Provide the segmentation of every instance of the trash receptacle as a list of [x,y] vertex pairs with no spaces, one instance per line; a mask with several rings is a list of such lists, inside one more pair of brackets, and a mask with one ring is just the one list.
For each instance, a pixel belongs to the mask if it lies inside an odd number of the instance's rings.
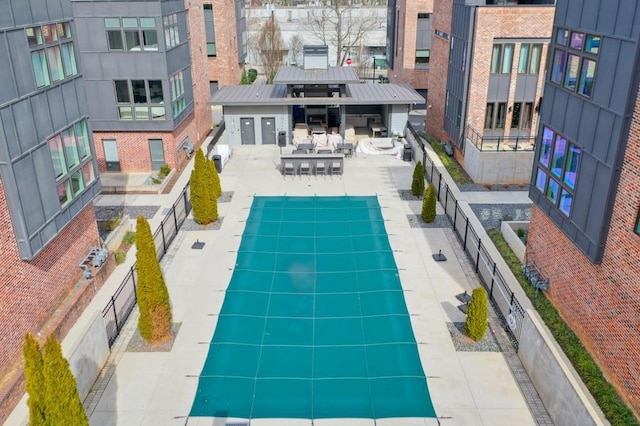
[[219,155],[213,155],[213,157],[212,158],[216,169],[218,173],[221,173],[222,171],[222,163],[221,156]]
[[286,139],[287,139],[286,131],[279,131],[278,136],[278,144],[280,148],[286,147],[286,143],[287,143]]
[[403,161],[407,161],[408,162],[412,161],[412,148],[410,144],[404,144],[403,155]]

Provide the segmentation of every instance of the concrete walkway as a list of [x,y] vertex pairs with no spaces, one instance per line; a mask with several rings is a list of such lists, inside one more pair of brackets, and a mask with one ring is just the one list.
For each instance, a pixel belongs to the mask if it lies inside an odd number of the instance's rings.
[[[126,352],[126,346],[136,325],[135,311],[117,343],[103,376],[96,384],[90,401],[86,402],[92,425],[222,425],[234,419],[188,418],[202,367],[206,357],[227,286],[235,264],[236,253],[254,195],[378,195],[404,291],[420,356],[436,412],[440,419],[335,419],[312,420],[254,419],[250,425],[437,425],[526,425],[537,424],[502,352],[459,352],[455,348],[446,323],[463,322],[465,317],[456,307],[459,303],[454,295],[478,286],[476,277],[469,275],[466,256],[461,256],[452,228],[411,228],[408,217],[421,213],[421,201],[404,201],[397,191],[409,189],[414,165],[388,156],[360,156],[346,160],[343,177],[282,177],[278,171],[280,150],[275,146],[238,146],[221,174],[223,191],[233,191],[232,202],[218,204],[223,226],[218,230],[181,231],[162,262],[173,306],[173,317],[181,326],[171,352],[152,353]],[[189,178],[192,161],[168,195],[105,195],[96,200],[97,205],[160,205],[161,209],[150,222],[153,230],[160,223],[163,209],[171,206]],[[125,264],[119,266],[92,303],[88,311],[101,311],[133,262],[131,253]],[[9,420],[22,425],[27,406],[23,403]],[[440,249],[450,260],[436,264],[431,255]],[[75,339],[82,326],[79,322],[62,344]],[[197,240],[205,243],[204,250],[192,250],[191,245]],[[487,193],[506,198],[514,194]],[[491,324],[497,333],[501,332],[499,324]]]

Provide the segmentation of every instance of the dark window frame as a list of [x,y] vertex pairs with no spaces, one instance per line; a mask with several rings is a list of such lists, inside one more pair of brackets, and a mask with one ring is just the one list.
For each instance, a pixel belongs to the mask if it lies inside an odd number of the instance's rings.
[[[544,134],[545,129],[551,131],[551,143],[549,147],[549,160],[546,166],[540,159],[542,152],[540,149],[535,160],[536,178],[535,188],[541,193],[548,202],[552,203],[557,210],[570,219],[572,212],[573,202],[577,189],[577,180],[580,172],[581,158],[583,154],[583,148],[565,136],[557,132],[550,127],[545,125],[542,131]],[[559,177],[554,171],[554,160],[556,157],[556,143],[558,139],[564,140],[565,145],[563,150]],[[576,160],[575,172],[569,172],[569,159],[572,148],[579,154]],[[568,211],[563,210],[561,203],[565,194],[571,198],[571,202]],[[539,176],[540,172],[545,173],[542,189],[539,185]],[[573,187],[567,180],[568,178],[567,173],[574,173],[573,180]],[[550,186],[551,180],[555,184],[555,193]]]
[[[559,27],[554,38],[555,42],[551,45],[553,54],[548,56],[551,61],[548,82],[585,98],[591,98],[595,84],[598,66],[600,44],[603,37],[596,34],[569,30]],[[571,61],[576,61],[577,65],[572,68],[569,65]],[[592,69],[591,75],[586,74]],[[589,69],[589,63],[594,65]]]
[[[104,19],[105,31],[107,38],[107,47],[110,52],[155,52],[159,51],[159,47],[157,23],[156,17],[150,16],[139,16],[137,17],[110,17]],[[131,26],[124,26],[123,19],[135,19],[137,24],[135,27]],[[112,46],[112,35],[119,35],[120,48]],[[149,32],[155,32],[155,45],[151,44],[147,45],[146,43],[149,38]],[[142,20],[154,19],[154,27],[147,26],[143,26]],[[106,25],[107,20],[112,21],[117,19],[119,23],[119,27]],[[130,47],[130,42],[137,42],[137,45],[133,43]]]
[[[114,81],[114,90],[118,120],[123,121],[162,121],[166,120],[166,104],[164,101],[164,84],[162,80],[120,79]],[[136,102],[136,96],[140,99],[141,95],[134,94],[134,82],[143,82],[144,86],[144,102]],[[127,90],[126,94],[127,100],[120,97],[121,92],[123,82],[126,83]],[[146,118],[137,118],[137,111],[143,112],[144,107],[147,111]],[[156,82],[160,82],[159,91],[158,93],[157,88]],[[156,95],[161,94],[161,96]]]
[[[490,62],[490,74],[495,75],[499,74],[502,75],[507,75],[512,73],[513,66],[513,62],[515,50],[515,43],[494,43],[492,47],[492,54]],[[505,67],[505,52],[509,46],[511,50],[509,62],[508,71],[504,71]],[[499,51],[497,55],[497,70],[494,66],[494,59],[496,56],[496,48],[499,48]]]
[[[506,124],[507,108],[507,104],[506,100],[501,102],[487,102],[485,112],[485,130],[500,130],[504,131]],[[489,117],[489,111],[491,108],[491,113]],[[502,126],[498,126],[501,122]],[[489,127],[486,126],[489,124]]]

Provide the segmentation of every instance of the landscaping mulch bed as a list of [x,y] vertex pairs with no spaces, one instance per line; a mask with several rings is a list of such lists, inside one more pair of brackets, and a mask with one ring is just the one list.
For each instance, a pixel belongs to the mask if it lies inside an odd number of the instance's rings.
[[171,338],[159,344],[154,345],[147,342],[141,337],[137,327],[126,349],[127,352],[170,352],[180,327],[182,323],[173,323],[171,329]]
[[216,221],[206,225],[198,224],[191,216],[186,218],[180,230],[183,231],[205,231],[220,230],[224,217],[219,217]]
[[476,342],[465,335],[465,323],[461,322],[449,323],[448,321],[447,326],[456,351],[469,352],[501,352],[500,348],[495,337],[494,332],[490,325],[483,338]]

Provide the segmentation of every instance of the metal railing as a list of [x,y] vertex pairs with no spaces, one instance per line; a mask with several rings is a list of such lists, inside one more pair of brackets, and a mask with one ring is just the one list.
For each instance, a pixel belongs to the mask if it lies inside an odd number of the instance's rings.
[[[136,293],[136,283],[137,275],[134,263],[102,312],[110,348],[120,333],[137,302]],[[188,182],[179,196],[156,230],[153,235],[158,260],[161,260],[166,253],[171,243],[175,238],[180,228],[191,210],[190,197],[190,187]]]
[[432,183],[436,189],[437,199],[444,208],[445,213],[452,225],[454,230],[483,285],[487,291],[489,299],[501,320],[506,331],[517,351],[525,313],[524,309],[507,283],[496,263],[491,257],[481,239],[466,215],[460,207],[457,200],[424,148],[424,144],[421,138],[409,123],[408,128],[408,136],[412,136],[417,144],[422,150],[422,160],[427,182]]
[[511,152],[520,151],[533,151],[535,146],[535,137],[531,136],[524,137],[522,136],[511,136],[507,137],[501,136],[484,136],[477,131],[472,127],[468,125],[465,131],[465,138],[481,151]]

